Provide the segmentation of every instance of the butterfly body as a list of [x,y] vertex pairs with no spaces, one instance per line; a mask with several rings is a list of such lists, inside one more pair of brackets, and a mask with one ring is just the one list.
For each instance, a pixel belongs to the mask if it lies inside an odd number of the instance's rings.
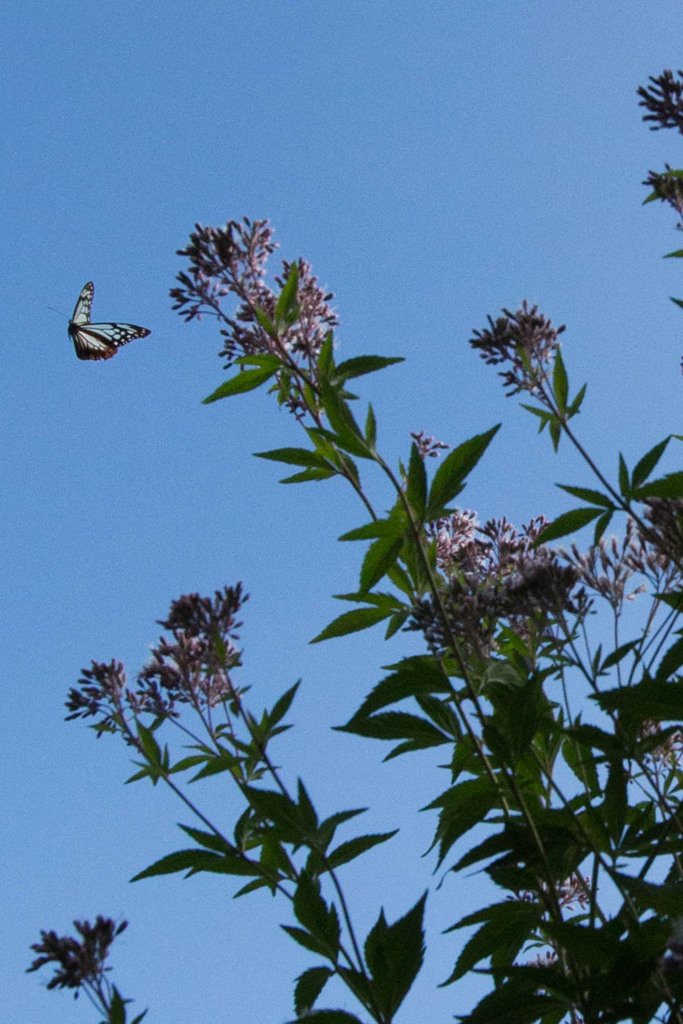
[[68,326],[68,333],[74,344],[77,357],[83,360],[97,360],[108,359],[115,355],[119,347],[138,337],[144,337],[150,334],[149,329],[126,323],[113,322],[103,323],[91,323],[90,317],[94,292],[94,284],[88,281],[81,291]]

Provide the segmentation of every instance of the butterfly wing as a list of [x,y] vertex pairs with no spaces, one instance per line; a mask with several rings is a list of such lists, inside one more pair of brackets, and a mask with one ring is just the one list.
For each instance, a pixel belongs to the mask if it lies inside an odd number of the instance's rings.
[[92,282],[88,282],[83,288],[77,301],[68,329],[69,335],[73,340],[77,357],[83,360],[98,360],[111,358],[119,348],[135,338],[144,337],[151,333],[148,329],[131,324],[114,322],[110,323],[91,323],[90,318],[94,289]]
[[73,341],[77,357],[83,360],[94,360],[107,359],[115,355],[118,349],[135,338],[148,336],[151,332],[147,329],[136,325],[121,323],[103,323],[99,324],[87,323],[81,326],[72,323],[68,329]]
[[82,325],[88,323],[90,319],[91,310],[94,293],[94,286],[92,282],[87,282],[82,289],[78,299],[71,319],[70,324]]

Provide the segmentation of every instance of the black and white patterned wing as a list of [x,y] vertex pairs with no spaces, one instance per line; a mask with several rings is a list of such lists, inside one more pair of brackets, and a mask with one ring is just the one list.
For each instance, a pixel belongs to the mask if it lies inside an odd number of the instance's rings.
[[99,360],[111,358],[119,348],[135,338],[149,336],[150,330],[136,325],[116,322],[100,323],[90,323],[90,317],[94,288],[90,281],[84,287],[81,292],[68,327],[68,332],[74,343],[77,358],[84,360]]

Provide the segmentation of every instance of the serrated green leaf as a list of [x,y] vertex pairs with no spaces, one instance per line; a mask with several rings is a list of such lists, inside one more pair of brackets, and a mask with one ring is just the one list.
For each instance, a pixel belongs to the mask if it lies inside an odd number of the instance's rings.
[[452,742],[452,737],[445,734],[426,719],[419,716],[402,712],[387,712],[360,719],[352,718],[345,726],[337,727],[338,731],[342,731],[371,738],[387,740],[406,739],[410,741],[410,749],[416,750]]
[[366,418],[365,431],[365,439],[371,450],[374,450],[376,446],[377,434],[377,423],[373,408],[371,404],[369,404]]
[[331,468],[323,469],[310,468],[279,480],[280,484],[288,484],[323,481],[339,475],[339,471]]
[[288,796],[281,792],[261,789],[247,785],[243,791],[253,809],[261,816],[277,827],[277,840],[287,842],[300,842],[303,837],[305,826],[296,803]]
[[279,926],[296,941],[300,945],[311,952],[318,954],[325,957],[329,957],[329,951],[327,943],[313,935],[304,929],[294,926],[286,925]]
[[566,407],[568,395],[568,379],[560,347],[556,351],[553,372],[553,393],[559,410],[562,414],[566,411]]
[[312,967],[297,977],[294,994],[294,1000],[295,1010],[299,1016],[306,1014],[311,1010],[329,978],[333,976],[333,972],[325,966]]
[[683,886],[678,882],[658,884],[629,876],[621,872],[615,872],[622,886],[641,906],[671,918],[683,914]]
[[328,854],[327,860],[331,868],[336,868],[349,862],[375,846],[388,840],[398,833],[398,829],[389,832],[356,837],[341,844]]
[[621,494],[626,497],[630,494],[631,488],[629,473],[623,454],[619,453],[618,466],[618,477]]
[[596,490],[580,487],[558,484],[557,486],[573,496],[590,503],[611,509],[615,507],[611,498]]
[[259,869],[245,858],[235,852],[231,856],[219,855],[196,849],[191,849],[174,852],[160,859],[133,877],[130,881],[137,881],[143,878],[186,871],[190,875],[203,871],[218,873],[245,875],[259,875]]
[[[313,1011],[305,1015],[305,1024],[364,1024],[357,1016],[340,1009],[323,1009],[325,1010]],[[288,1022],[286,1024],[301,1024],[302,1017]]]
[[615,760],[610,763],[607,781],[604,793],[604,799],[601,810],[601,817],[607,827],[608,833],[615,843],[619,840],[624,829],[628,805],[627,784],[628,779],[622,760]]
[[585,397],[587,388],[587,385],[584,383],[575,397],[572,401],[566,413],[568,419],[574,417],[579,411]]
[[427,476],[424,463],[417,446],[413,441],[411,450],[406,488],[406,497],[412,511],[419,523],[423,522],[423,517],[426,505],[427,493]]
[[203,404],[210,404],[221,399],[248,392],[257,388],[273,376],[275,371],[271,369],[255,369],[243,371],[226,381],[207,397],[203,400]]
[[594,798],[598,796],[601,790],[596,765],[596,759],[588,746],[570,738],[566,738],[562,746],[562,755],[565,762],[581,784]]
[[272,337],[277,336],[277,329],[264,310],[257,306],[254,306],[254,314],[259,325],[266,333]]
[[341,396],[336,388],[328,384],[323,384],[320,388],[320,396],[327,418],[334,433],[333,438],[335,444],[354,455],[364,458],[371,458],[370,454],[362,432],[359,427],[348,404]]
[[533,546],[538,546],[577,531],[592,521],[601,514],[600,509],[580,508],[562,514],[551,523],[544,527]]
[[642,485],[656,466],[659,461],[669,442],[671,435],[668,435],[664,440],[660,442],[648,451],[639,461],[633,470],[632,479],[633,486],[637,488]]
[[613,510],[606,512],[597,519],[595,525],[594,530],[593,541],[594,545],[598,545],[599,542],[610,523],[613,516]]
[[290,315],[295,311],[297,304],[298,280],[298,268],[296,264],[293,264],[288,277],[282,289],[277,302],[275,313],[275,320],[276,324],[281,325],[286,323],[291,319]]
[[402,535],[407,524],[396,517],[392,516],[387,518],[375,520],[347,532],[340,536],[338,539],[343,542],[374,539],[381,537],[391,537],[396,538]]
[[620,687],[590,695],[605,711],[616,711],[638,722],[650,720],[659,721],[670,721],[683,720],[683,682],[666,682],[651,680],[645,680],[630,687]]
[[269,715],[269,721],[271,726],[276,725],[285,716],[289,709],[300,684],[298,680],[294,685],[285,692],[276,702]]
[[562,431],[560,421],[554,417],[549,422],[549,432],[552,442],[554,450],[557,452],[561,438]]
[[501,985],[484,997],[470,1013],[459,1019],[461,1024],[532,1024],[543,1019],[552,1013],[561,1013],[561,1018],[565,1018],[569,1006],[552,996],[533,994],[526,985],[522,988],[514,981]]
[[321,894],[319,884],[311,879],[307,874],[302,872],[298,878],[293,901],[293,907],[297,920],[315,938],[324,944],[325,954],[328,958],[335,959],[339,948],[340,930],[338,915],[333,904],[328,905]]
[[365,699],[353,718],[360,719],[368,716],[381,708],[404,699],[421,695],[440,694],[445,695],[452,693],[452,687],[444,673],[433,657],[425,655],[406,658],[395,666],[396,671],[379,682]]
[[423,921],[426,892],[411,910],[392,925],[388,925],[382,911],[367,937],[364,948],[365,961],[373,977],[373,992],[385,1019],[391,1020],[408,993],[422,965],[425,951]]
[[269,451],[253,453],[255,457],[267,460],[281,462],[287,464],[309,467],[318,467],[328,469],[329,465],[328,461],[317,452],[299,448],[282,448]]
[[464,918],[447,931],[484,921],[483,925],[472,935],[463,948],[452,973],[441,985],[445,986],[451,984],[472,970],[480,961],[493,955],[497,950],[514,946],[520,947],[531,935],[541,920],[542,912],[538,904],[516,900],[509,900],[502,903],[494,904]]
[[138,720],[137,725],[138,736],[143,751],[150,764],[156,767],[160,766],[162,762],[162,754],[161,749],[152,731],[144,726]]
[[350,358],[337,365],[334,380],[345,380],[354,378],[374,372],[395,364],[405,361],[403,357],[384,357],[373,355],[366,355]]
[[319,352],[317,362],[318,379],[322,381],[327,381],[334,369],[334,351],[333,332],[330,330],[327,334]]
[[371,590],[386,574],[391,567],[395,564],[403,546],[403,537],[396,538],[392,537],[380,537],[369,546],[362,563],[359,581],[360,594],[364,594]]
[[438,518],[451,500],[462,491],[465,479],[477,464],[500,427],[499,424],[489,430],[469,439],[449,453],[437,469],[431,485],[425,516],[427,521]]
[[390,612],[383,608],[360,608],[343,614],[335,619],[310,641],[311,644],[320,642],[324,640],[347,635],[351,633],[369,628],[388,617]]
[[683,497],[683,472],[676,472],[667,475],[657,480],[648,483],[640,487],[635,490],[633,496],[639,500],[643,500],[650,497],[663,497],[676,499]]
[[425,809],[440,809],[439,820],[435,836],[439,843],[439,865],[456,841],[485,819],[491,809],[500,806],[500,796],[488,776],[474,779],[468,779],[451,787],[429,804]]
[[113,990],[109,1008],[107,1024],[125,1024],[126,1018],[125,1003],[115,986]]

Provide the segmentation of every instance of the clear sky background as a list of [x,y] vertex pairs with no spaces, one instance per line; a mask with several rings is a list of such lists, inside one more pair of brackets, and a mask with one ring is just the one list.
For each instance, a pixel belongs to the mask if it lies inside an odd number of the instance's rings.
[[[3,137],[1,235],[3,240],[2,475],[3,911],[0,923],[2,1016],[10,1024],[95,1021],[88,1003],[45,991],[40,976],[23,974],[41,927],[67,932],[73,919],[103,914],[131,922],[114,951],[115,981],[154,1022],[279,1022],[292,1017],[292,979],[315,961],[277,929],[290,910],[261,893],[235,902],[230,879],[172,877],[129,885],[130,876],[184,842],[174,825],[188,816],[161,788],[122,785],[132,771],[123,745],[63,720],[65,695],[90,659],[121,658],[132,673],[143,663],[173,597],[242,581],[252,596],[245,610],[243,680],[257,711],[302,676],[291,731],[276,750],[289,782],[301,773],[322,813],[366,805],[365,831],[404,830],[344,875],[364,934],[382,906],[393,921],[439,880],[427,850],[435,818],[418,810],[448,783],[430,755],[381,764],[384,747],[330,731],[349,717],[386,664],[415,649],[415,637],[399,636],[386,646],[379,630],[312,647],[307,641],[344,608],[329,595],[354,590],[361,547],[338,545],[336,536],[364,521],[363,508],[337,484],[281,488],[277,466],[250,457],[254,451],[301,442],[294,420],[261,393],[204,408],[200,400],[223,380],[217,331],[209,321],[185,326],[167,297],[182,262],[177,256],[195,222],[218,224],[245,216],[271,219],[283,258],[306,257],[337,299],[339,359],[370,352],[407,357],[362,391],[376,406],[385,454],[405,457],[413,429],[455,444],[503,419],[505,425],[462,497],[483,518],[506,515],[516,524],[570,507],[551,481],[593,484],[569,450],[557,455],[466,342],[488,315],[527,299],[560,325],[571,384],[590,381],[580,437],[612,476],[619,448],[631,461],[680,424],[683,315],[667,298],[683,295],[680,265],[660,257],[680,245],[671,213],[643,202],[647,170],[683,165],[679,135],[646,130],[635,91],[648,77],[683,65],[683,10],[676,0],[430,2],[426,0],[150,3],[71,0],[41,4],[13,1],[4,10],[1,75]],[[428,904],[429,959],[399,1019],[444,1021],[468,1009],[480,988],[471,981],[437,990],[458,955],[458,936],[439,934],[481,898],[480,881],[449,876]],[[80,363],[54,306],[68,317],[84,282],[96,282],[93,319],[141,323],[153,331],[105,363]],[[238,797],[218,781],[201,793],[217,814],[234,815]],[[331,995],[331,1003],[357,1009],[349,998]]]

